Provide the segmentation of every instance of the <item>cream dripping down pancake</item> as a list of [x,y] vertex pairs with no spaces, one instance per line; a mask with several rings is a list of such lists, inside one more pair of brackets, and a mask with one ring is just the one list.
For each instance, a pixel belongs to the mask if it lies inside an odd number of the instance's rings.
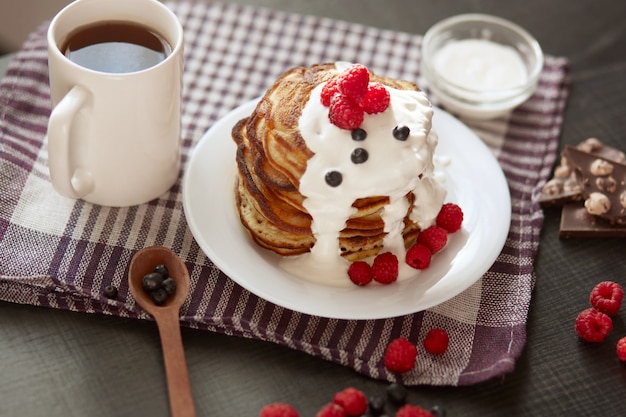
[[389,103],[383,111],[364,115],[357,128],[342,128],[331,122],[328,107],[322,103],[323,88],[350,66],[346,63],[326,63],[290,69],[278,78],[261,99],[252,114],[233,126],[232,136],[237,145],[237,160],[238,172],[235,190],[236,206],[242,223],[257,244],[284,257],[281,266],[298,276],[326,283],[344,282],[350,262],[373,257],[383,251],[391,251],[403,260],[406,248],[414,242],[419,232],[433,224],[447,194],[433,161],[438,138],[432,127],[433,109],[425,94],[413,83],[369,73],[369,81],[384,86]]

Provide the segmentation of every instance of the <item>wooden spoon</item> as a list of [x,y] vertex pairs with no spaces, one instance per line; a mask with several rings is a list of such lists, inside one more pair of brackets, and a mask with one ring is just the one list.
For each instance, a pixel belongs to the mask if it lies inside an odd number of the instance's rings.
[[[132,258],[128,274],[130,291],[138,304],[154,317],[158,327],[161,341],[168,387],[170,408],[172,417],[192,417],[196,415],[182,342],[179,319],[179,311],[189,292],[190,280],[188,271],[183,261],[173,252],[167,248],[158,246],[151,246],[138,251]],[[152,272],[156,266],[161,264],[165,265],[169,271],[169,275],[176,283],[176,291],[160,306],[154,303],[150,296],[142,287],[142,277]]]

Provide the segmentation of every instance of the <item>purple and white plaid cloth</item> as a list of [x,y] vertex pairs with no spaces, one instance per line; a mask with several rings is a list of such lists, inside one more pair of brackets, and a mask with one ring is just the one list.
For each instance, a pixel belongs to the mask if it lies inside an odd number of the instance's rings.
[[[401,335],[420,345],[428,330],[437,326],[448,330],[452,344],[443,356],[419,355],[415,369],[402,377],[405,384],[468,385],[510,372],[526,341],[526,319],[535,278],[533,266],[544,216],[534,196],[550,173],[555,158],[567,92],[567,60],[548,56],[537,93],[507,119],[468,124],[494,151],[507,178],[512,198],[512,221],[506,245],[494,265],[476,284],[451,300],[429,310],[400,317],[376,320],[337,320],[306,315],[279,307],[249,293],[218,270],[198,247],[186,223],[182,205],[180,179],[165,196],[146,204],[128,208],[108,208],[60,197],[50,185],[45,135],[50,109],[45,33],[47,24],[34,31],[13,60],[0,86],[0,299],[17,303],[143,319],[151,318],[134,303],[125,279],[132,254],[147,245],[169,246],[186,261],[192,280],[192,293],[181,312],[184,326],[278,343],[351,368],[370,377],[389,380],[397,378],[386,370],[382,360],[386,344]],[[184,79],[183,164],[188,160],[191,150],[210,126],[234,107],[262,94],[282,72],[293,66],[340,60],[361,62],[377,73],[420,82],[420,36],[385,30],[323,18],[278,12],[247,6],[182,1],[167,3],[182,21],[186,37],[186,66]],[[102,297],[103,288],[111,283],[120,290],[116,301]]]

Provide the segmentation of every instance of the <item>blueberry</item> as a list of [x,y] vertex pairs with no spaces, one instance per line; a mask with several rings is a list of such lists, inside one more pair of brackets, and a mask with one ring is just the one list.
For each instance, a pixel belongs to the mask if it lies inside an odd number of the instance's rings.
[[152,300],[155,304],[160,306],[164,304],[168,297],[168,293],[165,289],[161,287],[162,288],[157,288],[157,289],[150,292],[150,296]]
[[386,403],[385,398],[379,395],[372,395],[368,400],[368,406],[369,412],[371,416],[381,416],[384,410]]
[[351,131],[351,136],[354,141],[362,141],[366,139],[367,137],[367,132],[361,128],[357,128]]
[[107,298],[112,299],[116,299],[118,294],[118,290],[115,286],[111,285],[107,285],[103,290],[103,295]]
[[340,185],[342,182],[342,175],[340,172],[336,171],[328,171],[325,176],[325,180],[328,185],[332,187],[336,187]]
[[386,390],[388,399],[394,403],[398,405],[402,405],[406,402],[407,394],[408,394],[407,390],[403,385],[396,383],[391,383]]
[[171,278],[169,277],[164,280],[162,284],[162,288],[166,291],[168,295],[172,295],[175,293],[176,289],[176,282]]
[[398,140],[402,141],[406,141],[409,136],[410,132],[410,130],[408,126],[404,125],[397,125],[393,130],[393,137]]
[[366,150],[362,148],[358,148],[354,149],[351,155],[351,159],[354,164],[359,164],[363,163],[367,161],[369,156],[367,150]]
[[162,275],[153,271],[152,273],[146,274],[142,279],[142,287],[146,292],[150,292],[159,288],[160,288],[164,280]]
[[163,277],[165,279],[169,277],[169,272],[166,266],[162,264],[155,266],[153,273],[154,272],[161,274]]

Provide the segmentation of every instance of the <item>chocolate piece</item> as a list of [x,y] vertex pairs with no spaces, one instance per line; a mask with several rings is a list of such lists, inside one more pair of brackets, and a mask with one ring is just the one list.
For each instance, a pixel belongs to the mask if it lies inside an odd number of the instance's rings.
[[581,188],[578,183],[573,169],[567,164],[567,160],[562,157],[559,165],[555,168],[553,177],[543,186],[539,200],[540,204],[544,207],[560,206],[566,203],[582,200]]
[[[566,156],[565,158],[562,153],[560,163],[555,169],[553,176],[543,187],[539,200],[542,207],[562,206],[564,204],[583,200],[582,189],[578,184],[573,168],[569,166]],[[596,138],[588,138],[577,145],[576,148],[586,153],[601,157],[610,161],[621,163],[626,163],[626,156],[622,151],[604,144]],[[608,169],[605,167],[599,166],[594,169]]]
[[[561,206],[565,204],[582,200],[581,188],[578,185],[575,179],[562,180],[553,178],[544,185],[542,192],[539,198],[539,202],[542,207],[552,207]],[[566,191],[566,181],[570,184],[575,185],[567,188],[570,191]]]
[[595,155],[584,152],[574,147],[566,146],[562,154],[574,169],[578,182],[582,187],[582,193],[585,199],[585,206],[590,214],[599,216],[614,224],[626,224],[626,210],[621,201],[621,195],[626,192],[626,165]]
[[563,206],[561,214],[561,219],[559,235],[560,238],[575,238],[580,237],[584,238],[591,237],[626,237],[626,225],[612,224],[600,217],[591,215],[581,204],[571,203]]

